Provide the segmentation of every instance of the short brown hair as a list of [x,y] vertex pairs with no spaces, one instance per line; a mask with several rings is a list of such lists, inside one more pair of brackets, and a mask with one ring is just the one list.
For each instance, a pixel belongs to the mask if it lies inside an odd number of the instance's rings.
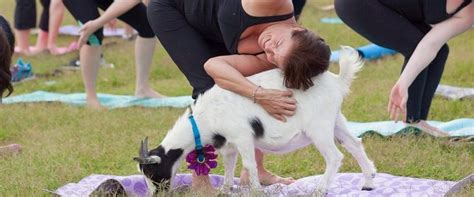
[[295,42],[292,50],[286,59],[284,67],[284,85],[288,88],[305,90],[313,86],[312,77],[316,76],[328,70],[331,51],[329,47],[323,39],[306,29],[298,31],[299,30],[293,32],[292,38]]

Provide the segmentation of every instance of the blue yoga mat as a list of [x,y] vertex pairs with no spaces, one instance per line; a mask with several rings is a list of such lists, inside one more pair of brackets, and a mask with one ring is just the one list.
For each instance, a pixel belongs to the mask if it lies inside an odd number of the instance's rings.
[[[391,55],[393,55],[397,53],[396,51],[386,48],[373,44],[370,44],[363,46],[356,49],[364,59],[368,60],[372,60],[380,58],[384,56]],[[340,57],[340,50],[338,50],[332,52],[330,59],[331,62],[338,62]]]
[[323,17],[325,18],[321,18],[320,21],[320,22],[330,24],[343,24],[343,22],[340,18],[334,17]]
[[[135,106],[150,107],[174,107],[181,108],[186,107],[191,104],[194,100],[190,96],[170,97],[157,99],[155,98],[149,98],[145,99],[127,95],[98,94],[99,101],[104,107],[111,108],[119,108]],[[83,106],[86,104],[86,97],[85,93],[77,93],[69,94],[53,93],[42,91],[37,91],[35,92],[6,98],[3,100],[3,104],[25,103],[36,102],[60,102],[74,105]]]
[[[183,108],[189,106],[194,100],[189,96],[171,97],[160,99],[142,99],[131,96],[104,94],[97,94],[102,105],[109,108],[119,108],[135,106],[150,107],[172,107]],[[53,93],[41,91],[33,92],[33,93],[9,97],[3,100],[3,104],[27,103],[36,102],[61,102],[81,106],[85,105],[85,94],[81,93],[67,94]],[[403,134],[406,127],[406,125],[400,122],[396,123],[392,121],[382,121],[378,122],[366,122],[362,123],[354,122],[349,122],[349,127],[354,136],[358,136],[360,137],[372,131],[379,133],[380,135],[387,136],[399,134]],[[450,136],[474,136],[474,119],[458,119],[448,122],[430,121],[430,124],[449,132]]]

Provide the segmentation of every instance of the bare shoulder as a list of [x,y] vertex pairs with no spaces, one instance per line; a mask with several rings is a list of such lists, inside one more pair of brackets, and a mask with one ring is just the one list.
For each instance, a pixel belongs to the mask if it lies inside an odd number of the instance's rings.
[[470,18],[471,20],[474,19],[474,2],[472,2],[458,12],[456,15],[462,15]]
[[288,14],[293,12],[293,8],[292,1],[290,0],[242,0],[242,5],[245,11],[248,14],[252,16],[270,16]]
[[465,7],[458,12],[453,17],[457,19],[461,19],[466,25],[470,25],[472,26],[474,22],[474,3],[471,3]]

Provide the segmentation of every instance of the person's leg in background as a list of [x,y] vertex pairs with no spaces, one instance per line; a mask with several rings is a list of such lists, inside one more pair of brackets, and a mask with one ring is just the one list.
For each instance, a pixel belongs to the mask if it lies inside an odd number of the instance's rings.
[[[372,42],[379,45],[396,50],[404,56],[405,60],[405,65],[418,44],[427,32],[426,25],[416,24],[378,1],[366,0],[353,1],[351,0],[336,0],[335,5],[336,11],[339,17],[349,26],[358,33]],[[428,78],[431,78],[428,71],[430,66],[421,72],[409,88],[409,98],[407,102],[407,115],[406,122],[416,124],[424,121],[421,112],[424,107],[423,97]],[[424,127],[421,129],[435,135],[439,132],[433,130],[434,127]],[[439,62],[443,59],[441,56]]]
[[34,55],[42,52],[47,49],[49,33],[49,26],[50,4],[50,0],[40,0],[42,7],[42,11],[39,23],[39,30],[36,45],[32,47],[30,47],[30,51],[32,55]]
[[[163,97],[162,95],[152,89],[149,83],[149,76],[153,58],[154,53],[157,41],[148,21],[146,11],[147,9],[145,5],[142,3],[137,5],[122,15],[117,18],[126,23],[136,30],[139,34],[135,42],[135,52],[136,74],[135,96],[142,98],[158,98]],[[100,5],[98,6],[102,8],[104,6]]]
[[[97,96],[96,87],[96,82],[99,68],[100,64],[100,55],[102,51],[102,45],[103,33],[101,28],[93,34],[99,39],[100,45],[92,45],[89,42],[80,49],[80,65],[84,84],[86,93],[86,98],[87,106],[93,108],[101,108],[101,106]],[[84,24],[89,21],[97,18],[100,16],[98,10],[98,5],[95,0],[83,0],[79,1],[73,0],[64,0],[63,2],[65,6],[73,16],[77,20]]]
[[47,48],[51,54],[55,55],[59,55],[67,53],[73,51],[77,50],[79,46],[77,42],[73,42],[67,47],[58,47],[56,43],[58,35],[59,35],[59,30],[64,17],[64,12],[65,8],[63,4],[62,0],[50,0],[51,2],[49,8],[49,26],[48,28],[49,32],[47,42]]
[[15,52],[21,53],[27,55],[31,54],[29,47],[29,40],[30,30],[36,26],[36,4],[35,0],[16,0],[16,5],[14,15],[14,21],[15,35],[17,42],[17,47],[15,47]]

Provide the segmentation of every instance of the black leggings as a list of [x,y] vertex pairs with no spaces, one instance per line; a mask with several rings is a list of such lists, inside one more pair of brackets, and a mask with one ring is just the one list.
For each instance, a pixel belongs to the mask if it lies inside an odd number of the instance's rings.
[[301,15],[304,5],[305,7],[306,1],[307,0],[292,0],[294,8],[294,14],[296,19],[299,19],[300,14]]
[[[350,27],[373,43],[389,48],[393,49],[401,53],[405,59],[403,69],[418,44],[431,28],[429,24],[419,21],[407,20],[412,16],[406,16],[397,12],[376,0],[336,0],[335,5],[336,11],[339,17]],[[409,88],[409,98],[407,104],[407,122],[414,122],[427,119],[432,99],[436,89],[440,81],[449,52],[449,47],[445,44],[440,50],[435,58],[418,76]],[[416,15],[421,13],[412,13]]]
[[223,43],[218,43],[208,40],[199,32],[189,25],[184,15],[179,10],[176,4],[175,0],[150,0],[148,7],[148,18],[156,35],[165,49],[179,68],[183,73],[193,88],[192,96],[195,100],[199,94],[214,86],[214,80],[208,75],[204,69],[204,63],[209,59],[213,57],[230,54]]
[[[62,0],[65,6],[73,16],[77,20],[84,24],[99,17],[99,11],[96,9],[99,8],[105,11],[113,2],[115,0]],[[147,38],[153,38],[154,34],[148,22],[146,14],[146,6],[142,3],[140,3],[122,15],[117,18],[126,23],[135,29],[138,33],[140,37]],[[101,45],[103,38],[103,27],[97,31],[93,34],[99,39]]]
[[[151,0],[148,6],[148,18],[156,35],[167,52],[178,67],[185,76],[193,88],[192,97],[195,99],[200,94],[204,92],[213,86],[215,82],[206,72],[204,68],[204,63],[209,59],[213,57],[230,54],[223,42],[219,43],[208,40],[199,32],[189,25],[184,15],[179,10],[175,0]],[[293,0],[299,4],[298,13],[294,13],[299,15],[306,0]]]
[[[19,30],[26,30],[31,29],[36,27],[36,16],[37,18],[36,9],[36,4],[35,0],[16,0],[16,4],[14,16],[14,27]],[[40,18],[39,27],[42,31],[48,32],[49,16],[49,12],[50,0],[40,0],[41,4],[42,4],[43,10]]]

